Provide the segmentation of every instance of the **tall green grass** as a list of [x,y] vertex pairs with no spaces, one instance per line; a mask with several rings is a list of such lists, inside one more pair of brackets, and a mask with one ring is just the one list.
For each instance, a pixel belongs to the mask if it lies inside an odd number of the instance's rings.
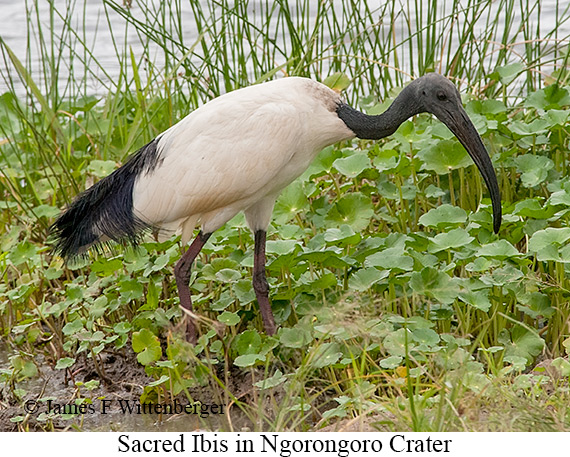
[[[127,154],[201,104],[221,93],[281,75],[301,75],[323,80],[335,71],[349,75],[352,82],[345,95],[354,105],[367,96],[385,98],[391,89],[429,71],[441,72],[478,97],[520,99],[527,91],[539,88],[546,75],[565,81],[568,73],[561,71],[568,59],[567,37],[558,34],[570,17],[569,5],[557,4],[554,28],[536,38],[542,15],[539,2],[517,0],[449,2],[384,2],[378,5],[345,0],[339,3],[301,1],[217,2],[134,2],[130,8],[119,2],[104,0],[102,8],[102,25],[95,36],[90,35],[81,19],[87,4],[71,0],[53,3],[47,18],[41,17],[37,2],[26,1],[28,41],[26,55],[16,55],[3,39],[0,43],[3,63],[0,76],[9,90],[4,96],[3,112],[6,120],[0,127],[3,138],[24,140],[26,155],[19,154],[14,140],[2,148],[3,159],[14,166],[2,170],[2,187],[45,231],[45,223],[32,210],[47,201],[35,191],[37,182],[45,182],[56,202],[68,201],[84,184],[75,152],[88,152],[103,160],[124,158]],[[92,50],[95,39],[113,42],[116,62],[100,62]],[[135,54],[124,37],[135,32],[140,41]],[[17,178],[24,178],[25,185],[15,183]],[[15,96],[25,90],[25,100]],[[94,103],[103,110],[90,111]],[[125,28],[117,35],[117,23]],[[24,157],[32,163],[22,164]]]
[[[391,89],[429,71],[441,72],[478,97],[520,99],[526,92],[540,87],[546,76],[566,82],[564,69],[569,55],[565,37],[558,32],[570,19],[569,5],[557,4],[553,28],[537,37],[542,14],[540,3],[520,0],[445,2],[408,2],[388,1],[371,7],[367,2],[343,1],[339,3],[301,1],[217,2],[134,2],[131,7],[109,0],[103,1],[100,29],[94,37],[86,30],[83,15],[87,4],[73,0],[53,3],[47,18],[41,17],[37,2],[27,1],[27,54],[17,56],[3,39],[0,43],[3,63],[0,76],[9,91],[4,94],[2,136],[7,139],[23,139],[26,155],[19,154],[13,140],[2,148],[3,159],[14,166],[2,170],[2,187],[45,231],[45,224],[31,209],[46,202],[35,190],[37,182],[46,182],[57,202],[67,200],[85,186],[78,168],[76,150],[88,152],[102,159],[123,159],[127,154],[201,104],[221,93],[281,75],[301,75],[323,80],[333,72],[343,72],[352,78],[346,96],[354,105],[367,96],[385,98]],[[92,50],[95,39],[113,42],[116,62],[100,62]],[[135,54],[124,37],[135,32],[140,41]],[[89,109],[96,103],[101,109],[95,114]],[[17,184],[15,178],[23,178],[26,184]],[[25,90],[25,100],[15,96]],[[125,28],[117,35],[117,23]],[[23,157],[32,162],[24,167]]]

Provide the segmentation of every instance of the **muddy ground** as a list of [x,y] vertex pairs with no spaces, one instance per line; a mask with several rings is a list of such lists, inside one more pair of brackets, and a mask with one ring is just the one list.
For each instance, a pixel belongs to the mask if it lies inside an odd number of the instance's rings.
[[[85,431],[174,431],[189,432],[199,430],[249,430],[252,425],[241,411],[233,405],[213,406],[220,404],[220,399],[213,396],[214,390],[207,386],[189,389],[191,399],[212,406],[205,413],[182,393],[176,399],[181,408],[188,404],[190,413],[186,412],[160,414],[146,413],[138,408],[143,388],[153,382],[130,350],[111,354],[105,354],[102,359],[107,382],[101,380],[91,359],[80,357],[74,366],[73,380],[67,370],[56,370],[43,360],[38,360],[39,377],[11,387],[6,384],[0,387],[0,431],[80,430]],[[229,377],[230,391],[247,402],[249,393],[253,391],[251,373],[235,369]],[[83,387],[78,390],[74,382],[86,382],[99,379],[99,386],[90,391]],[[79,412],[76,417],[66,419],[57,413],[64,411]],[[26,391],[20,402],[12,390],[15,386]],[[88,398],[91,402],[84,402],[84,406],[75,405],[77,398]]]

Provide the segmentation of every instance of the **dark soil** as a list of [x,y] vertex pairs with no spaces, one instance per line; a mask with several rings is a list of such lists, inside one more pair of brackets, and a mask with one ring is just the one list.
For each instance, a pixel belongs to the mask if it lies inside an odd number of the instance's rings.
[[[25,389],[26,393],[20,401],[6,384],[0,387],[0,431],[61,431],[70,430],[93,431],[158,431],[235,430],[248,429],[250,424],[238,408],[211,407],[209,416],[199,410],[190,413],[180,410],[163,414],[146,413],[138,408],[143,388],[155,380],[148,376],[131,351],[102,355],[100,368],[104,375],[102,380],[91,358],[79,357],[71,374],[65,370],[56,370],[42,360],[38,360],[39,378],[19,383],[17,387]],[[244,400],[252,390],[251,372],[236,371],[228,377],[230,391]],[[215,399],[209,386],[191,388],[189,392],[192,399],[207,405],[221,404],[219,399]],[[99,379],[99,386],[89,391],[84,387],[77,388],[76,381],[86,382]],[[182,409],[187,404],[194,405],[186,396],[181,395],[175,399]],[[83,411],[75,404],[78,398],[91,400],[84,404]],[[75,416],[62,416],[61,412],[76,412]],[[126,406],[127,402],[133,408],[130,412]]]

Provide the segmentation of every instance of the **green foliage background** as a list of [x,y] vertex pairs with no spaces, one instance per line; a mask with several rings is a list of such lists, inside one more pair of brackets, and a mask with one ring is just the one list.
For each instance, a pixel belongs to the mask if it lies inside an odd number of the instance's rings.
[[[56,369],[70,369],[84,355],[100,370],[100,356],[108,351],[131,351],[156,381],[145,387],[144,400],[189,393],[188,389],[214,381],[213,389],[240,408],[259,429],[304,430],[347,418],[384,414],[384,426],[420,430],[486,429],[466,422],[457,409],[473,395],[488,409],[499,390],[515,409],[525,409],[519,398],[542,399],[556,381],[555,412],[540,422],[547,429],[569,429],[568,389],[570,338],[569,270],[570,250],[568,157],[570,102],[568,37],[560,32],[570,16],[568,7],[559,5],[553,30],[538,30],[541,3],[507,0],[496,2],[447,2],[444,10],[434,2],[385,2],[373,9],[362,2],[345,1],[337,9],[328,2],[242,2],[189,2],[198,32],[195,42],[186,43],[179,2],[137,3],[130,7],[106,0],[102,8],[108,21],[118,16],[140,35],[141,53],[115,40],[119,78],[106,78],[105,65],[90,54],[86,32],[71,19],[85,5],[72,1],[51,9],[48,26],[30,1],[29,35],[38,42],[40,69],[30,55],[18,56],[0,39],[1,75],[10,90],[0,95],[0,222],[5,228],[0,239],[0,330],[5,350],[12,354],[0,377],[16,401],[26,394],[23,381],[38,375],[35,356],[42,352]],[[369,113],[381,112],[410,77],[440,71],[459,85],[468,112],[492,156],[502,192],[504,219],[499,236],[493,234],[489,198],[478,172],[459,143],[444,126],[425,114],[404,123],[393,136],[380,142],[354,141],[325,148],[304,175],[285,190],[277,203],[267,245],[272,304],[280,330],[274,338],[264,335],[251,282],[253,239],[240,215],[212,236],[195,266],[191,285],[195,307],[202,319],[199,345],[190,348],[171,328],[182,317],[171,272],[182,248],[176,238],[161,244],[148,240],[137,250],[121,248],[65,266],[46,243],[50,222],[75,195],[119,166],[128,155],[207,100],[227,91],[283,75],[305,75],[345,89],[347,100]],[[259,393],[258,402],[248,403],[235,396],[221,374],[237,367],[263,375],[253,386]],[[558,375],[527,372],[542,358],[550,360]],[[62,54],[72,63],[68,78],[62,78]],[[103,89],[98,95],[88,89],[94,77]],[[285,391],[279,404],[271,395]],[[16,95],[23,84],[25,96]]]

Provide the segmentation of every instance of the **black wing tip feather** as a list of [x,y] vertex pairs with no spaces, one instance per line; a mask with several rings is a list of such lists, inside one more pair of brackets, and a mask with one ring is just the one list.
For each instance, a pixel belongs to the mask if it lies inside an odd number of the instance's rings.
[[113,241],[126,245],[138,245],[144,232],[153,227],[135,215],[133,209],[133,191],[136,178],[141,174],[150,172],[161,162],[156,139],[139,150],[121,167],[79,195],[73,202],[56,220],[50,228],[50,240],[53,244],[53,250],[67,260],[86,255],[90,248],[102,253],[105,246],[110,246],[109,241]]

